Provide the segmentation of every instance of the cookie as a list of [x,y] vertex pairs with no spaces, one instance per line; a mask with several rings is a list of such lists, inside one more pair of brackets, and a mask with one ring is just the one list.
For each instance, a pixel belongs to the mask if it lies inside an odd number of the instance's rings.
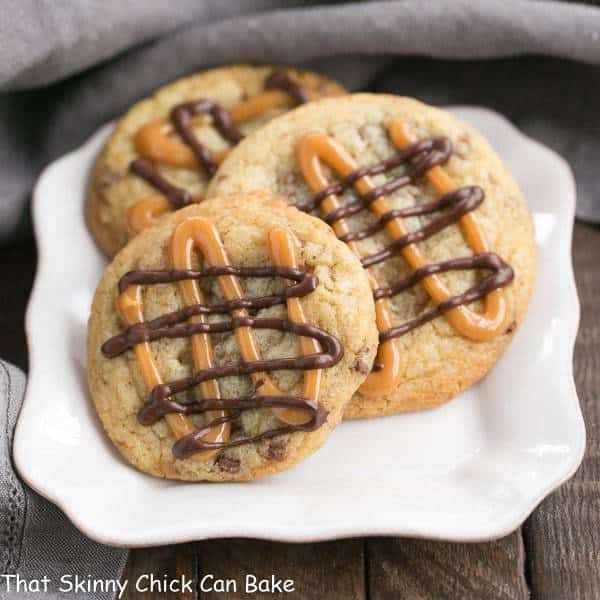
[[447,401],[485,375],[506,348],[526,312],[535,273],[535,243],[531,217],[517,185],[485,139],[471,127],[447,113],[412,99],[383,95],[359,94],[336,99],[327,99],[297,109],[268,123],[258,134],[249,136],[225,159],[206,193],[211,196],[261,189],[285,197],[302,210],[318,215],[331,225],[340,239],[350,244],[369,274],[376,304],[380,344],[373,370],[346,410],[347,418],[369,417],[433,407]]
[[165,213],[202,199],[208,181],[231,146],[272,118],[303,102],[321,97],[342,94],[346,91],[335,82],[311,72],[281,67],[240,65],[214,69],[181,79],[158,90],[154,95],[135,104],[118,123],[96,162],[91,179],[86,206],[86,219],[90,230],[103,252],[111,257],[134,235]]
[[107,268],[95,294],[88,329],[88,380],[94,403],[107,434],[125,458],[137,468],[152,475],[182,480],[250,480],[287,469],[316,450],[340,421],[346,404],[368,373],[377,349],[374,305],[365,273],[355,255],[320,221],[262,193],[246,197],[234,196],[193,205],[171,214],[132,240]]

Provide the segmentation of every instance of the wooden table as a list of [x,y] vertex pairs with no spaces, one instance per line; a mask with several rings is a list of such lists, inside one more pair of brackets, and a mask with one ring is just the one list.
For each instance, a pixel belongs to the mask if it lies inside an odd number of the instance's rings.
[[[475,544],[446,543],[398,538],[368,538],[299,545],[232,539],[132,551],[125,576],[132,578],[144,573],[187,577],[198,581],[198,575],[209,574],[242,582],[246,574],[294,580],[295,592],[286,596],[293,598],[319,599],[474,598],[526,598],[530,592],[533,598],[568,600],[600,598],[600,406],[598,402],[600,385],[600,229],[579,224],[575,226],[573,249],[576,278],[582,306],[582,321],[575,352],[575,379],[587,426],[588,442],[584,463],[574,477],[544,501],[520,529],[499,541]],[[3,282],[0,304],[0,355],[26,369],[26,348],[22,325],[26,301],[33,281],[36,252],[29,246],[0,250],[0,270]],[[275,597],[195,592],[191,594],[144,594],[143,598],[224,598]],[[127,598],[143,597],[130,592]]]

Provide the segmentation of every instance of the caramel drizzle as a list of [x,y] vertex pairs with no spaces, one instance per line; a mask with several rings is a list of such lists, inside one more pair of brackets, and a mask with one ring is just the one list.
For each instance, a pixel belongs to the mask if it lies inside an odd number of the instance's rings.
[[[169,119],[154,120],[141,127],[136,134],[134,142],[140,157],[130,163],[130,170],[160,192],[143,198],[131,206],[127,212],[127,224],[131,233],[137,233],[155,222],[160,215],[199,200],[183,189],[169,182],[155,167],[156,162],[180,168],[195,169],[200,165],[211,179],[229,151],[212,152],[198,140],[193,130],[193,120],[199,117],[209,117],[217,130],[233,146],[245,137],[236,126],[273,109],[288,105],[290,101],[300,104],[310,101],[307,91],[282,71],[273,71],[266,80],[264,91],[228,110],[213,100],[201,99],[179,104],[172,109]],[[183,143],[169,137],[176,132]]]
[[[164,416],[177,439],[172,451],[177,459],[193,456],[198,460],[206,460],[222,449],[251,443],[298,431],[313,431],[325,422],[328,413],[318,401],[321,382],[321,370],[337,364],[343,355],[343,349],[337,338],[307,322],[299,298],[311,293],[319,283],[317,277],[298,268],[297,241],[287,229],[275,228],[268,232],[268,249],[275,266],[238,268],[231,265],[214,224],[204,218],[189,218],[176,227],[171,242],[172,270],[141,270],[128,272],[120,279],[118,307],[127,329],[103,344],[101,353],[108,358],[117,356],[130,349],[134,350],[150,393],[149,399],[139,411],[138,420],[144,425],[151,425]],[[191,338],[196,374],[164,384],[151,352],[149,343],[159,338]],[[179,282],[186,307],[148,321],[143,318],[141,294],[142,286]],[[262,360],[252,329],[275,329],[300,335],[301,356],[266,360]],[[269,408],[285,425],[251,437],[229,441],[231,422],[250,408]],[[243,361],[235,364],[215,366],[210,333],[234,331]],[[289,283],[281,294],[245,299],[237,277],[283,277]],[[251,398],[222,399],[218,380],[224,377],[250,375],[257,393]],[[303,396],[285,396],[275,385],[266,371],[305,370]],[[225,299],[220,305],[206,306],[198,281],[207,277],[216,277]],[[286,303],[289,319],[254,317],[247,312]],[[172,395],[198,387],[203,400],[183,404]],[[195,248],[201,251],[208,266],[200,270],[190,268]],[[206,414],[207,425],[197,430],[187,418],[188,414]],[[205,318],[211,314],[232,314],[229,321],[209,323]]]
[[[451,155],[452,145],[448,138],[438,137],[415,141],[399,119],[390,123],[389,134],[398,152],[385,161],[370,167],[359,167],[349,153],[332,138],[321,132],[308,133],[298,142],[297,153],[299,167],[308,185],[315,194],[312,201],[298,207],[308,212],[319,208],[324,214],[323,219],[332,226],[338,238],[346,242],[360,258],[365,270],[400,253],[413,270],[411,277],[387,287],[380,287],[373,273],[367,271],[375,299],[377,324],[380,335],[380,343],[374,369],[360,389],[365,395],[380,395],[394,390],[401,381],[405,368],[405,361],[398,338],[421,325],[443,315],[460,334],[472,340],[487,341],[503,331],[507,318],[506,300],[499,290],[514,279],[514,271],[500,257],[488,251],[487,243],[472,211],[484,200],[483,190],[477,186],[458,188],[441,167]],[[453,223],[458,223],[475,255],[435,264],[428,264],[415,243],[432,236]],[[435,304],[435,308],[399,326],[392,325],[388,299],[417,284],[421,284]],[[394,209],[384,197],[422,176],[426,177],[441,197],[434,201],[402,209]],[[453,296],[437,275],[444,272],[469,269],[484,269],[492,272],[463,294]],[[356,243],[382,230],[388,234],[392,242],[380,251],[363,257]],[[375,224],[358,231],[350,231],[345,219],[364,210],[369,210],[378,218]],[[378,187],[372,183],[371,176],[384,173],[404,165],[408,166],[406,172]],[[417,230],[409,231],[402,218],[438,213],[430,222]],[[323,172],[322,162],[326,163],[342,178],[339,183],[331,184]],[[353,187],[359,196],[343,206],[336,196]],[[464,305],[484,298],[485,305],[483,314],[476,313]]]

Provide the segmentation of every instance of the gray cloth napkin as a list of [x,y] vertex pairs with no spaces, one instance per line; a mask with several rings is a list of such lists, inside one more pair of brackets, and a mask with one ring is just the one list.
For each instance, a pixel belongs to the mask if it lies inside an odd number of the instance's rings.
[[[59,592],[59,586],[68,591],[70,583],[74,583],[77,575],[83,580],[94,579],[100,580],[120,578],[127,558],[127,550],[107,547],[89,540],[75,528],[58,508],[25,486],[15,474],[11,458],[12,437],[25,386],[25,377],[20,370],[4,361],[0,361],[0,397],[2,401],[0,413],[0,426],[2,433],[0,449],[0,576],[0,599],[25,598],[94,598],[101,600],[115,597],[113,593],[98,593],[91,595],[79,592]],[[46,576],[51,581],[47,585],[48,593],[29,591],[24,591],[23,584],[17,584],[16,575],[23,581],[31,582]],[[70,580],[60,581],[64,575],[70,576]],[[9,580],[3,575],[13,575]]]
[[[83,142],[100,126],[161,84],[207,66],[244,61],[288,62],[307,65],[333,76],[352,89],[366,89],[419,96],[428,102],[485,104],[503,112],[527,132],[560,151],[573,165],[579,187],[578,214],[587,219],[600,190],[599,180],[594,176],[600,148],[600,71],[600,9],[576,4],[527,0],[479,1],[461,0],[443,1],[409,0],[355,4],[336,2],[327,6],[281,0],[245,0],[236,2],[184,0],[106,0],[100,3],[89,0],[4,0],[0,22],[0,189],[0,244],[6,244],[27,233],[27,197],[42,166]],[[15,475],[10,458],[11,437],[22,394],[23,375],[0,362],[0,395],[5,435],[0,456],[0,551],[2,572],[29,577],[56,577],[68,572],[108,579],[121,576],[126,553],[96,544],[77,532],[60,511],[23,485]],[[525,54],[538,57],[514,59]]]
[[[9,92],[0,98],[0,243],[11,242],[27,221],[26,200],[39,170],[51,160],[82,143],[97,127],[125,110],[132,103],[162,83],[200,68],[233,61],[306,62],[328,57],[322,68],[355,89],[373,78],[386,61],[381,57],[416,55],[447,59],[485,58],[533,54],[561,57],[593,64],[600,63],[600,9],[578,4],[524,0],[481,1],[461,0],[424,2],[420,0],[301,7],[285,1],[249,0],[235,3],[185,0],[140,2],[121,0],[68,2],[64,0],[7,0],[0,23],[0,52],[6,59],[0,69],[0,91]],[[536,89],[542,103],[548,98],[574,94],[577,90],[562,90],[559,83],[546,78]],[[596,195],[584,190],[580,197],[580,214],[585,217]],[[516,95],[510,79],[494,89],[496,96]],[[370,60],[345,60],[346,69],[340,69],[337,58],[353,55],[378,57]],[[400,93],[413,77],[411,72],[395,90]],[[260,12],[278,5],[287,9]],[[427,82],[425,92],[435,86],[437,82]],[[169,33],[166,37],[150,42],[155,37]],[[476,88],[477,80],[467,84]],[[400,62],[397,73],[404,72]]]

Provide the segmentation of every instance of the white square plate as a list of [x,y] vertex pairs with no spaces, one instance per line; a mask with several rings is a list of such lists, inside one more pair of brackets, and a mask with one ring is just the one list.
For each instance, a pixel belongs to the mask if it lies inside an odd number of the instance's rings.
[[299,542],[368,535],[398,535],[460,540],[484,540],[504,535],[518,526],[542,499],[575,471],[584,452],[585,431],[572,376],[572,352],[580,313],[569,255],[575,200],[573,176],[565,162],[555,153],[524,136],[500,115],[480,108],[455,108],[451,110],[483,132],[506,162],[522,189],[535,218],[538,253],[538,276],[529,312],[507,353],[484,380],[445,406],[435,410],[368,421],[343,423],[320,451],[287,473],[248,484],[188,484],[151,478],[126,465],[104,435],[89,398],[86,381],[86,324],[93,292],[106,263],[86,229],[82,213],[86,182],[93,160],[110,130],[107,125],[82,147],[51,164],[39,179],[34,196],[33,213],[39,252],[38,271],[26,318],[31,372],[15,437],[14,456],[18,471],[31,487],[57,504],[86,535],[104,543],[127,546],[155,545],[215,537],[250,537]]

